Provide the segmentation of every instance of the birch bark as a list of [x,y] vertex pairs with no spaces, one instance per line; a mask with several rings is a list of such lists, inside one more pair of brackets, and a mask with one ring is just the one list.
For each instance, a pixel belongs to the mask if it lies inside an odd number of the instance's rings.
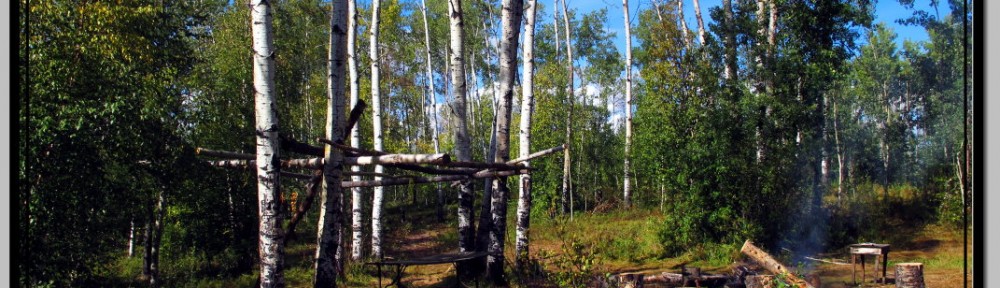
[[[471,161],[471,150],[469,141],[466,108],[467,87],[465,79],[464,52],[463,40],[464,36],[463,12],[460,0],[449,0],[450,44],[449,50],[451,79],[453,90],[453,100],[451,108],[456,128],[453,135],[455,146],[455,156],[458,161]],[[472,223],[473,196],[472,185],[471,181],[463,181],[458,195],[459,203],[458,211],[459,237],[459,245],[460,251],[475,251],[475,236]]]
[[260,287],[285,287],[283,272],[283,232],[281,226],[280,199],[280,179],[278,121],[276,112],[277,106],[274,90],[274,51],[273,47],[271,6],[268,0],[251,0],[253,69],[255,101],[256,158],[258,185],[260,281]]
[[[523,50],[523,69],[522,92],[519,134],[519,158],[526,157],[530,154],[531,124],[534,104],[533,86],[534,74],[534,56],[533,52],[534,34],[537,6],[536,0],[529,0],[527,9]],[[519,268],[528,259],[531,200],[531,174],[522,174],[520,180],[517,213],[517,222],[515,248],[516,264]],[[530,167],[530,162],[524,162],[526,167]]]
[[[369,29],[369,34],[370,38],[369,45],[369,56],[371,64],[371,87],[373,119],[373,138],[374,150],[379,151],[383,151],[382,123],[381,122],[381,103],[379,87],[380,84],[379,79],[380,74],[379,69],[380,60],[378,48],[379,26],[379,0],[372,0],[372,16]],[[381,247],[381,234],[382,230],[381,221],[381,216],[384,199],[384,187],[374,187],[372,211],[372,256],[377,259],[381,259],[383,255]],[[374,173],[383,173],[384,167],[376,164]],[[375,181],[381,180],[381,177],[376,176]]]
[[625,207],[630,207],[631,193],[631,188],[630,184],[631,180],[630,173],[630,156],[632,141],[632,62],[631,26],[630,22],[628,0],[623,0],[623,8],[625,28],[626,48],[626,86],[626,101],[625,105],[626,117],[625,147],[624,156],[624,167],[623,196]]
[[[359,100],[359,77],[357,69],[356,41],[357,35],[357,20],[358,15],[356,3],[356,0],[348,0],[348,21],[347,46],[349,78],[350,107],[355,107]],[[352,260],[356,261],[362,259],[363,238],[362,231],[363,227],[362,196],[360,187],[351,188],[352,236],[351,254]],[[358,125],[354,125],[351,129],[350,138],[350,146],[356,148],[360,148],[360,135]],[[351,168],[352,172],[360,172],[360,167],[354,164]],[[351,181],[361,181],[361,175],[353,175]]]
[[561,197],[561,207],[563,213],[567,213],[570,207],[567,202],[570,193],[571,159],[572,135],[572,120],[575,103],[574,84],[574,76],[573,51],[570,37],[572,30],[570,25],[566,0],[563,0],[562,4],[564,25],[565,39],[568,67],[568,93],[567,97],[569,106],[568,115],[566,119],[566,141],[567,147],[564,151],[562,184]]
[[[506,163],[510,158],[510,128],[514,87],[514,81],[517,74],[517,49],[523,10],[523,0],[504,0],[502,12],[502,35],[500,49],[500,96],[497,105],[497,122],[495,135],[497,140],[496,153],[493,158],[495,163]],[[509,188],[507,184],[507,176],[493,179],[493,192],[491,196],[491,202],[492,226],[490,230],[490,238],[489,255],[487,259],[487,269],[490,277],[497,286],[505,286],[507,282],[504,276],[504,265],[505,257],[504,252],[506,229],[507,206],[506,204],[509,197]]]
[[[342,202],[342,191],[341,184],[344,155],[340,149],[335,149],[329,145],[324,145],[325,163],[323,167],[323,191],[320,196],[320,213],[318,221],[316,260],[315,262],[314,287],[335,287],[339,263],[337,252],[340,242],[341,223]],[[327,79],[327,105],[325,137],[333,141],[342,143],[345,129],[345,103],[344,99],[346,42],[348,8],[345,1],[336,1],[331,3],[330,33],[328,54]]]

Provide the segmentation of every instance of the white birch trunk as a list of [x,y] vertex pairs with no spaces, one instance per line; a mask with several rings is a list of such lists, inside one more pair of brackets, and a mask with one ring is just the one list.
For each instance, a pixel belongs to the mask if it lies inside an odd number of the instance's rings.
[[[323,167],[323,191],[320,196],[320,202],[317,237],[317,243],[314,280],[314,287],[327,287],[336,286],[339,258],[335,257],[340,243],[342,200],[342,191],[341,184],[344,155],[340,149],[335,149],[329,145],[325,145],[325,163]],[[345,1],[331,2],[330,33],[328,54],[327,79],[327,106],[325,135],[327,139],[336,142],[342,142],[345,128],[345,103],[344,99],[346,42],[348,8]]]
[[567,56],[568,72],[568,93],[567,97],[569,106],[569,112],[566,121],[566,141],[567,147],[564,151],[561,199],[562,212],[566,213],[570,208],[567,201],[571,194],[570,187],[571,165],[571,155],[570,151],[572,146],[572,121],[575,102],[574,85],[574,74],[573,51],[570,37],[572,30],[570,25],[567,6],[565,0],[563,0],[562,5]]
[[[723,0],[724,25],[731,28],[729,32],[725,34],[723,43],[725,52],[724,79],[729,80],[735,80],[736,74],[736,50],[735,35],[731,26],[734,26],[731,0]],[[696,15],[700,20],[700,9],[697,8],[697,1],[696,3]],[[703,41],[701,45],[705,45]]]
[[[434,152],[436,154],[440,153],[438,125],[438,119],[436,95],[435,82],[434,84],[432,61],[430,51],[431,47],[430,43],[429,28],[427,17],[427,8],[425,0],[421,0],[421,9],[423,20],[425,36],[426,75],[429,88],[429,97],[431,101],[432,119],[431,123],[432,131],[432,140]],[[438,208],[438,214],[439,221],[443,221],[444,193],[439,184],[437,186],[436,193],[437,191]]]
[[251,7],[253,51],[253,69],[255,100],[256,158],[258,185],[260,281],[260,287],[284,287],[283,262],[283,232],[281,226],[280,184],[279,145],[276,95],[274,93],[274,54],[272,32],[271,6],[269,1],[261,0],[251,0]]
[[[692,43],[692,39],[690,38],[689,31],[684,15],[683,4],[684,0],[677,0],[677,12],[679,21],[681,25],[682,36],[685,43],[685,48],[689,51],[693,49]],[[659,13],[659,8],[657,8],[658,16],[660,21],[663,21],[662,17]]]
[[[698,29],[698,36],[699,42],[703,47],[705,44],[705,31],[704,24],[700,8],[699,0],[693,0],[693,6],[696,18]],[[684,1],[680,0],[678,1]],[[724,1],[730,1],[726,0]]]
[[[382,124],[381,121],[381,106],[379,86],[379,60],[378,42],[379,28],[379,0],[372,0],[372,15],[370,27],[369,56],[371,64],[371,87],[373,119],[373,137],[374,150],[379,151],[383,150]],[[384,188],[379,186],[374,187],[372,211],[372,256],[377,259],[381,259],[383,255],[381,247],[381,216],[384,199]],[[384,169],[382,165],[376,165],[374,173],[383,173]],[[375,181],[381,180],[381,177],[376,176]]]
[[626,42],[626,86],[626,101],[625,106],[626,118],[626,122],[624,162],[624,179],[623,184],[624,188],[623,197],[625,207],[630,207],[631,198],[630,156],[632,141],[632,59],[631,29],[629,13],[628,0],[623,0],[623,5]]
[[[533,52],[534,34],[537,6],[536,0],[529,0],[527,9],[522,60],[523,64],[522,97],[521,102],[519,138],[519,158],[526,157],[530,154],[531,125],[534,103],[533,87],[534,71],[534,57]],[[522,174],[520,178],[519,193],[517,211],[517,222],[515,247],[516,263],[519,268],[528,259],[531,200],[531,174]],[[530,162],[524,162],[526,167],[530,167]]]
[[134,221],[130,221],[129,240],[128,242],[127,255],[128,258],[132,258],[134,253],[134,238],[135,226]]
[[[358,15],[356,3],[356,0],[348,0],[348,22],[347,47],[349,76],[350,86],[349,90],[350,96],[350,107],[355,107],[359,100],[359,77],[357,69],[356,40],[357,36],[357,20]],[[363,238],[362,232],[363,228],[362,197],[362,192],[360,187],[355,187],[351,189],[352,234],[351,259],[357,261],[362,258]],[[355,125],[351,127],[350,140],[350,146],[356,148],[360,148],[360,140],[359,125]],[[352,172],[360,172],[360,167],[354,164],[351,168]],[[361,181],[361,175],[352,175],[352,181]]]
[[[484,191],[477,234],[478,235],[477,244],[482,247],[489,245],[489,238],[490,228],[492,224],[491,214],[492,208],[492,202],[485,199],[492,199],[493,190],[492,179],[484,179]],[[491,103],[492,116],[489,134],[490,139],[487,152],[485,150],[485,162],[490,163],[494,163],[494,158],[497,152],[497,140],[496,136],[497,126],[497,119],[499,91],[497,77],[492,73],[488,73],[491,83],[492,94]],[[487,9],[487,17],[484,23],[484,30],[489,31],[496,31],[493,16],[492,9]],[[500,53],[498,45],[491,45],[497,57],[498,67],[500,66]],[[487,63],[492,62],[493,57],[487,57]],[[490,23],[490,28],[486,29],[486,23]],[[488,56],[493,54],[486,53]]]
[[[523,0],[504,0],[502,12],[502,35],[500,47],[500,95],[497,105],[497,120],[495,136],[496,140],[496,153],[494,157],[494,163],[506,163],[510,158],[510,129],[515,79],[517,75],[517,49],[523,10]],[[490,230],[490,238],[489,255],[487,259],[487,270],[494,283],[500,286],[507,284],[504,274],[505,251],[507,206],[507,202],[509,198],[509,188],[507,184],[507,176],[493,179],[493,192],[491,196],[491,202],[492,226]]]
[[[455,156],[458,161],[471,161],[471,150],[469,141],[466,108],[467,88],[465,78],[463,33],[463,12],[460,0],[449,0],[450,44],[449,50],[450,56],[450,77],[453,87],[453,101],[451,108],[456,128],[453,135],[455,146]],[[468,181],[463,181],[459,193],[458,217],[459,245],[460,251],[475,251],[475,237],[472,222],[473,197],[472,184]]]

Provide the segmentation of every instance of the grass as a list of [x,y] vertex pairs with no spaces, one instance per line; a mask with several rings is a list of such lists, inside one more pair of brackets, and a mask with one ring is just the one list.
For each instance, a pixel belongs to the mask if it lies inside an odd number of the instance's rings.
[[[675,258],[664,257],[656,235],[664,223],[665,215],[654,209],[612,210],[600,213],[577,212],[571,221],[565,216],[549,217],[534,215],[530,232],[532,269],[515,273],[511,267],[514,260],[516,208],[512,203],[509,210],[506,243],[508,274],[514,287],[573,287],[588,286],[594,278],[624,272],[651,274],[667,271],[676,272],[680,266],[697,267],[708,273],[730,273],[732,264],[743,257],[739,252],[741,243],[705,243],[691,247],[687,253]],[[892,244],[889,260],[889,278],[893,275],[895,263],[923,262],[927,287],[951,287],[961,282],[963,264],[961,231],[942,224],[921,225],[901,218],[907,208],[925,208],[903,205],[912,201],[891,202],[889,213],[877,215],[887,218],[888,225],[875,241]],[[387,205],[384,243],[387,255],[402,259],[430,255],[454,250],[458,240],[454,215],[449,214],[446,222],[436,222],[433,206],[403,201]],[[164,264],[164,274],[187,270],[166,278],[168,286],[199,287],[249,287],[257,281],[256,271],[221,278],[196,276],[197,259],[192,258]],[[285,278],[289,287],[308,287],[312,280],[312,262],[316,237],[304,229],[298,231],[302,238],[294,241],[286,249]],[[403,284],[418,287],[453,287],[456,283],[454,265],[409,266],[404,273]],[[811,272],[820,277],[824,287],[850,287],[852,266],[822,263],[815,266]],[[344,276],[337,283],[345,287],[372,287],[378,283],[374,267],[348,263]],[[109,264],[109,269],[128,286],[143,286],[141,279],[141,256]],[[845,247],[833,247],[830,252],[816,257],[849,262]],[[890,189],[892,199],[915,199],[919,194],[914,189]],[[486,279],[478,279],[480,286],[488,286]],[[875,198],[866,201],[880,204]],[[446,211],[455,211],[450,205]]]

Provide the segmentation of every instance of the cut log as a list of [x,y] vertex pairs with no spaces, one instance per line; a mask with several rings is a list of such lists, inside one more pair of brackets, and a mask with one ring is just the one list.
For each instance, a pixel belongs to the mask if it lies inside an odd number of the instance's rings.
[[396,164],[446,164],[450,162],[450,155],[441,153],[439,154],[390,154],[375,156],[346,157],[344,163],[346,165],[353,165]]
[[923,273],[923,263],[900,263],[896,265],[896,279],[895,281],[896,287],[905,288],[921,288],[925,287]]
[[746,240],[741,250],[741,252],[757,262],[770,272],[780,275],[783,275],[787,282],[796,287],[812,287],[812,286],[797,276],[783,265],[761,249],[752,244],[751,240]]
[[[378,164],[395,165],[418,164],[441,164],[450,162],[450,157],[446,154],[384,154],[386,155],[373,156],[345,157],[343,163],[346,165],[367,165]],[[199,154],[206,155],[219,155],[213,157],[218,157],[225,155],[236,159],[231,160],[209,161],[213,166],[231,168],[239,168],[250,167],[255,164],[255,160],[247,159],[246,156],[256,157],[254,155],[222,151],[203,151]],[[281,160],[281,168],[309,169],[322,169],[325,162],[323,158],[306,158],[304,159],[293,159]],[[475,171],[466,169],[463,174],[467,174]]]
[[393,186],[424,183],[447,182],[487,178],[502,177],[530,173],[527,169],[512,171],[485,171],[469,175],[452,175],[429,177],[420,177],[387,179],[363,181],[354,181],[342,182],[342,187],[348,188],[353,187]]
[[[688,274],[684,274],[664,272],[659,274],[645,275],[642,280],[643,285],[656,285],[656,287],[663,285],[671,287],[721,287],[726,285],[731,279],[731,277],[727,275],[713,274],[702,274],[695,276]],[[620,280],[621,276],[626,274],[621,274],[616,279]]]

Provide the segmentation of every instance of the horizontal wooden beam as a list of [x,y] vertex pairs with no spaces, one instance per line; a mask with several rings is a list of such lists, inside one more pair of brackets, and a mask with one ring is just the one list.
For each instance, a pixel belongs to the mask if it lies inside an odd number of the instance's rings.
[[223,158],[235,159],[248,160],[255,160],[256,156],[253,154],[225,151],[198,147],[195,150],[196,155],[201,155],[210,157]]
[[398,178],[394,179],[371,180],[363,181],[348,181],[342,182],[342,187],[346,188],[359,187],[393,186],[425,183],[446,182],[459,181],[473,179],[502,177],[529,173],[529,169],[520,170],[479,172],[472,175],[450,175],[430,177],[415,177],[407,179]]
[[562,145],[551,148],[533,153],[524,157],[519,158],[505,162],[508,164],[516,164],[522,162],[528,161],[536,158],[544,156],[564,150],[567,146],[566,144],[562,144]]

